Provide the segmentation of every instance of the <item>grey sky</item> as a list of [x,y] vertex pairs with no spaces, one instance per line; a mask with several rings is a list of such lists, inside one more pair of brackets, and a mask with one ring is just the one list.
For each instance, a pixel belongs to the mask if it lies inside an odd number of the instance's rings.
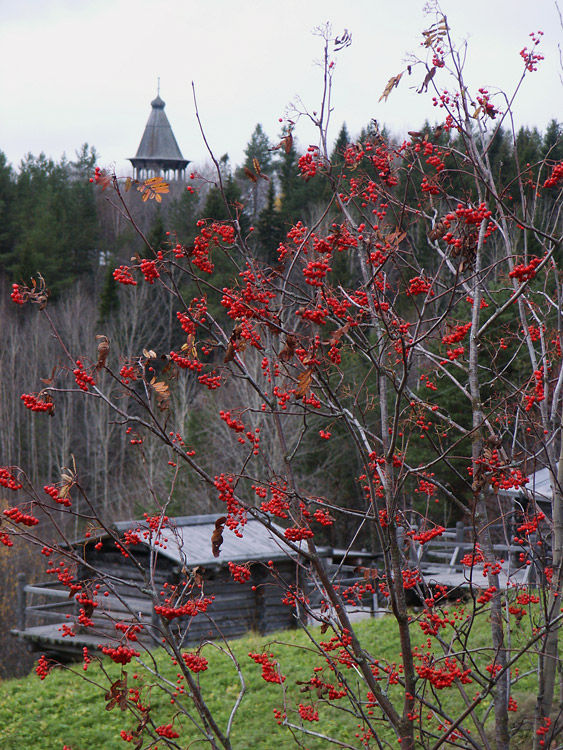
[[[200,164],[207,158],[194,116],[191,81],[196,85],[200,112],[209,141],[218,155],[228,152],[237,164],[256,123],[261,122],[269,136],[275,139],[288,104],[298,96],[311,111],[317,108],[322,87],[321,69],[313,63],[322,51],[321,41],[310,32],[328,20],[338,34],[346,27],[353,35],[353,45],[339,54],[334,79],[333,137],[345,120],[353,135],[373,117],[399,134],[441,118],[428,97],[416,94],[407,76],[386,103],[377,101],[388,79],[402,69],[408,51],[423,55],[420,32],[435,20],[424,16],[421,0],[281,0],[159,0],[0,0],[0,47],[2,51],[0,148],[15,166],[27,152],[60,158],[64,151],[71,158],[84,141],[97,148],[102,166],[114,163],[121,172],[127,169],[126,158],[135,154],[160,77],[165,109],[185,158]],[[551,118],[563,120],[563,89],[558,47],[563,37],[555,2],[519,0],[443,0],[441,7],[446,14],[455,39],[468,39],[467,79],[474,92],[480,85],[512,91],[522,69],[519,50],[530,45],[529,32],[541,30],[545,33],[539,50],[547,59],[525,82],[516,107],[517,123],[544,127]],[[295,132],[302,146],[315,142],[314,131],[302,119]]]

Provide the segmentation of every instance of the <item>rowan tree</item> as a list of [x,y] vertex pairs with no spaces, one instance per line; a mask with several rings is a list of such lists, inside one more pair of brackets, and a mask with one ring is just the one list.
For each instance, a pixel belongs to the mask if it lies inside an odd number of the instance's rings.
[[[147,492],[154,507],[143,524],[118,537],[87,497],[78,466],[42,494],[19,468],[8,466],[0,476],[3,486],[15,494],[0,533],[7,546],[15,533],[42,547],[46,528],[62,514],[80,524],[95,519],[135,566],[158,618],[151,631],[156,644],[166,649],[187,688],[176,692],[169,723],[156,726],[150,715],[150,694],[171,689],[127,628],[121,644],[101,650],[122,666],[134,660],[148,673],[145,690],[127,694],[125,676],[110,686],[106,697],[136,715],[137,730],[123,732],[140,747],[178,747],[188,722],[210,747],[230,748],[230,727],[217,724],[196,674],[208,668],[203,649],[184,651],[181,638],[192,617],[206,617],[210,604],[191,575],[163,602],[153,568],[141,569],[134,552],[140,534],[147,533],[155,546],[175,530],[168,512],[179,475],[196,478],[224,507],[210,543],[219,555],[223,534],[243,534],[248,517],[259,521],[292,552],[303,573],[303,584],[285,586],[284,602],[298,613],[319,661],[300,701],[289,700],[283,665],[272,650],[250,654],[266,682],[280,686],[280,706],[275,718],[296,734],[298,741],[352,747],[456,747],[507,750],[523,726],[536,747],[559,746],[563,715],[558,704],[563,540],[563,461],[561,457],[561,261],[563,163],[555,158],[557,140],[542,154],[540,135],[520,136],[511,126],[510,97],[498,97],[483,87],[471,92],[464,77],[462,52],[453,44],[446,18],[440,14],[423,35],[425,56],[391,77],[380,98],[387,99],[406,75],[418,76],[418,93],[429,97],[437,123],[396,144],[375,126],[337,155],[342,169],[332,168],[327,130],[334,58],[349,45],[351,36],[324,30],[323,106],[287,121],[278,149],[285,164],[279,180],[292,223],[276,251],[260,252],[242,218],[244,206],[228,194],[230,175],[214,155],[218,182],[191,246],[173,242],[115,269],[114,278],[126,287],[161,288],[174,306],[172,345],[139,349],[119,358],[102,332],[97,354],[86,356],[52,329],[63,353],[45,387],[21,397],[34,418],[47,420],[65,391],[105,408],[142,457],[153,451],[174,468],[172,482],[161,488],[147,472]],[[453,508],[471,530],[467,551],[458,562],[464,572],[463,600],[425,576],[420,561],[425,546],[446,533],[439,517]],[[341,524],[348,528],[350,549],[362,533],[377,546],[382,563],[347,588],[329,576],[317,544],[328,527]],[[374,651],[358,638],[348,607],[375,592],[385,600],[400,642],[400,662],[391,662],[384,644]],[[191,444],[174,418],[180,381],[188,381],[204,395],[209,424],[222,444],[219,454]],[[311,464],[311,445],[346,443],[348,493],[319,494]],[[133,186],[146,201],[163,199],[168,187],[159,179],[131,185],[98,168],[92,180],[127,211],[123,190]],[[294,168],[306,185],[318,179],[329,195],[317,216],[299,217]],[[360,730],[345,742],[323,731],[320,708],[353,714]],[[530,666],[535,675],[536,712],[511,725],[518,689]],[[12,298],[17,305],[36,304],[49,324],[53,323],[44,286],[14,284]],[[543,62],[538,31],[515,56],[523,80],[533,76]],[[529,486],[533,471],[547,466],[552,484],[551,518],[541,511]],[[319,144],[298,157],[292,140],[302,117],[310,117],[319,130]],[[57,575],[79,601],[94,607],[86,580],[76,581],[63,570]],[[66,530],[47,548],[86,565]],[[494,150],[512,153],[512,173],[492,168]],[[481,619],[491,630],[486,643],[473,640]],[[523,164],[519,155],[525,145],[533,150],[533,160]],[[242,678],[239,696],[233,700],[232,720],[245,691]],[[321,592],[321,608],[311,606],[311,591]],[[44,659],[37,669],[42,678],[48,670]],[[235,581],[246,574],[234,565]],[[109,591],[115,584],[100,572]],[[218,196],[221,214],[211,211]],[[537,583],[523,573],[533,568]],[[239,675],[247,667],[232,661]]]

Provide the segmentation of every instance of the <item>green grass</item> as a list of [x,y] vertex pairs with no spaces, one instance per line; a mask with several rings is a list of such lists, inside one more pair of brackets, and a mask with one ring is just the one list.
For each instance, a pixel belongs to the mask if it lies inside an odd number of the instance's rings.
[[[134,746],[121,741],[119,731],[134,729],[136,722],[128,712],[122,713],[118,707],[107,712],[104,696],[109,684],[98,664],[93,662],[85,674],[79,664],[66,669],[54,669],[43,682],[33,673],[25,679],[0,681],[0,749],[8,750],[62,750],[64,743],[76,750],[102,750]],[[296,681],[309,681],[315,667],[323,664],[310,648],[310,643],[304,631],[286,631],[269,637],[251,634],[230,644],[243,669],[247,690],[235,719],[231,737],[234,750],[288,750],[296,746],[290,731],[276,723],[272,711],[283,707],[283,692],[279,685],[267,683],[261,678],[261,667],[248,658],[248,651],[273,652],[287,678],[284,685],[289,706],[310,702],[309,693],[301,693]],[[209,660],[209,669],[199,675],[206,701],[221,726],[225,728],[239,689],[236,672],[230,659],[211,645],[206,645],[201,653]],[[400,649],[396,625],[391,617],[357,622],[357,633],[367,649],[390,661],[399,661]],[[320,722],[306,723],[307,728],[356,745],[357,720],[350,714],[327,705],[318,704]],[[172,715],[170,697],[154,688],[151,693],[151,718],[157,724],[169,723]],[[491,645],[485,617],[472,631],[472,648]],[[154,655],[160,670],[174,683],[177,670],[163,652],[157,650]],[[183,748],[198,736],[184,718],[174,724],[181,734],[178,741]],[[142,682],[133,678],[136,668],[140,678],[147,673],[133,662],[126,667],[130,688]],[[455,690],[442,695],[454,716],[461,701]],[[311,750],[321,750],[333,744],[307,737],[305,744]],[[120,676],[120,667],[104,659],[103,665],[113,680]],[[531,683],[517,687],[523,696],[533,687]],[[314,635],[322,641],[331,635],[321,636],[317,628]],[[292,721],[299,724],[299,716],[291,714]],[[517,636],[525,638],[524,627]],[[423,635],[414,642],[425,642]]]

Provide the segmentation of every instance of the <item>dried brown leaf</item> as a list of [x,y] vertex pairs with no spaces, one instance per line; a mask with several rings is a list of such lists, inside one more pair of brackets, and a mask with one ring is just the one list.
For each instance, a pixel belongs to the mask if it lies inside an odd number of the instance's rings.
[[96,370],[99,370],[105,366],[109,352],[110,347],[110,343],[108,337],[104,335],[96,335],[96,339],[99,340],[98,347],[98,359],[96,365]]
[[299,399],[304,397],[307,393],[309,391],[313,376],[313,368],[309,368],[298,375],[298,386],[295,392],[295,397]]
[[227,521],[227,517],[222,516],[216,520],[215,524],[215,528],[212,534],[211,538],[212,552],[214,557],[219,557],[220,553],[220,549],[223,542],[223,531],[224,525]]
[[403,73],[402,72],[395,76],[391,77],[387,83],[381,96],[378,101],[384,100],[387,101],[388,97],[393,89],[397,87],[402,77]]
[[280,360],[286,362],[290,360],[294,355],[297,344],[297,340],[295,336],[289,333],[286,337],[285,344],[283,348],[278,355]]

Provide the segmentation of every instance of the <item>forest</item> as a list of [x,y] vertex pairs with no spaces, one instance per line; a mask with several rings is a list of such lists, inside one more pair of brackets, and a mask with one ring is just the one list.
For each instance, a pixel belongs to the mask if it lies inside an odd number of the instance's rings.
[[[562,332],[563,124],[554,121],[534,129],[511,126],[510,97],[496,97],[484,88],[469,93],[463,77],[463,54],[452,42],[442,16],[424,33],[426,57],[412,66],[433,117],[400,139],[372,120],[356,135],[343,126],[333,144],[328,141],[329,108],[301,112],[319,128],[319,146],[299,147],[299,119],[287,120],[273,143],[257,124],[239,167],[209,151],[210,164],[189,176],[188,184],[168,184],[160,177],[137,182],[98,166],[95,150],[86,145],[73,163],[29,156],[16,171],[0,158],[0,259],[4,340],[0,355],[0,444],[3,523],[0,528],[3,597],[0,618],[3,633],[12,628],[15,595],[6,589],[21,569],[40,572],[51,555],[64,560],[51,570],[81,606],[75,626],[91,627],[98,589],[118,598],[122,581],[85,559],[86,539],[107,534],[142,582],[134,585],[152,601],[151,636],[179,671],[177,692],[136,636],[148,623],[131,607],[126,621],[115,621],[121,645],[103,650],[122,670],[117,681],[101,668],[100,689],[125,715],[122,738],[139,748],[186,747],[197,737],[209,747],[231,749],[231,728],[246,691],[243,666],[226,641],[220,647],[236,677],[229,719],[218,719],[206,701],[209,641],[185,652],[185,623],[207,614],[202,575],[184,563],[180,580],[165,592],[136,547],[150,536],[152,553],[174,536],[174,516],[218,514],[210,544],[217,559],[227,534],[243,538],[248,519],[259,521],[296,559],[299,573],[291,583],[276,573],[274,560],[263,564],[306,632],[316,667],[294,696],[273,643],[248,655],[265,680],[281,689],[274,717],[304,747],[456,747],[509,750],[522,730],[534,749],[561,747],[560,595],[563,588]],[[459,565],[465,577],[463,598],[425,579],[418,565],[423,547],[460,521],[471,530],[471,542]],[[384,597],[401,650],[398,664],[351,623],[349,608],[375,592]],[[357,582],[345,589],[326,571],[319,550],[325,546],[378,554],[378,568],[360,568]],[[327,29],[324,39],[324,103],[333,85],[333,59],[350,45],[349,36],[333,37]],[[549,515],[540,510],[530,483],[538,470],[547,469],[552,487]],[[356,739],[333,736],[328,711],[348,713],[358,723]],[[541,61],[537,36],[520,54],[521,80],[533,75]],[[173,695],[169,719],[160,725],[150,715],[153,694]],[[15,675],[26,661],[0,647],[4,676]],[[254,560],[228,566],[236,583],[247,583]],[[145,516],[145,521],[120,534],[112,524]],[[129,662],[143,675],[134,689],[126,687]],[[380,98],[392,96],[405,71],[392,76]],[[47,680],[54,665],[42,656],[36,674]],[[518,713],[518,701],[533,692],[534,706]],[[517,577],[529,565],[535,570],[534,584]],[[89,569],[87,579],[75,580],[80,565]],[[85,652],[84,672],[95,657]]]

